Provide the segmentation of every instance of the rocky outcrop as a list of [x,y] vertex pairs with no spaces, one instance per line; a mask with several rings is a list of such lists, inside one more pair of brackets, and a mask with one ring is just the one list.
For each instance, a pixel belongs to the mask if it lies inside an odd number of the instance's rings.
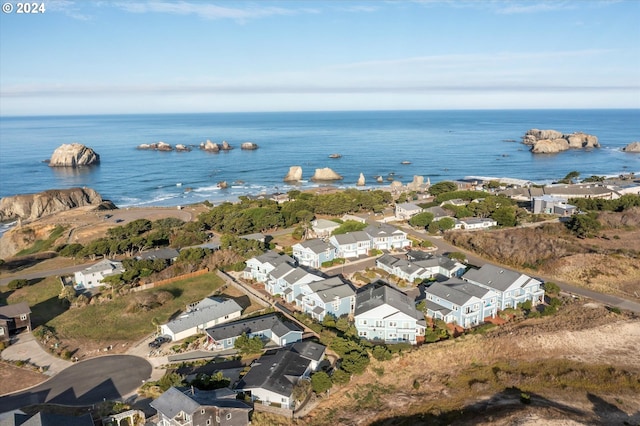
[[316,169],[314,174],[311,179],[313,181],[329,181],[340,180],[344,178],[330,168],[324,167],[326,168]]
[[252,142],[245,142],[241,144],[241,149],[244,150],[254,150],[258,149],[258,145]]
[[360,173],[358,180],[356,184],[358,186],[365,186],[365,178],[363,174],[364,173]]
[[191,151],[191,148],[183,144],[176,144],[175,149],[177,150],[175,151],[186,152]]
[[146,144],[146,143],[138,145],[136,149],[146,150],[150,150],[163,151],[167,152],[173,150],[173,148],[170,144],[160,141],[156,143]]
[[217,183],[218,188],[223,189],[224,189],[228,188],[228,184],[227,181],[221,181]]
[[79,143],[74,143],[70,144],[63,144],[55,150],[49,161],[49,166],[54,167],[78,167],[94,165],[100,163],[100,157],[94,150]]
[[407,189],[410,191],[418,191],[424,188],[424,177],[422,176],[414,175],[412,182],[411,181],[408,185],[407,183]]
[[571,149],[594,148],[599,148],[600,145],[596,136],[591,135],[580,132],[575,132],[571,134],[564,134],[555,130],[546,130],[532,129],[527,131],[523,139],[523,143],[531,146],[531,152],[536,153],[555,153]]
[[92,189],[88,188],[72,188],[60,190],[48,190],[40,193],[32,194],[27,194],[5,197],[0,200],[0,221],[13,220],[13,219],[34,220],[44,216],[82,206],[93,205],[97,207],[105,208],[104,201],[100,195]]
[[381,183],[385,182],[384,181],[382,176],[376,176],[376,182]]
[[640,142],[632,142],[623,148],[622,147],[622,151],[626,152],[635,153],[640,153]]
[[288,173],[286,175],[283,180],[286,182],[299,182],[302,178],[302,168],[299,166],[291,166]]
[[213,142],[209,140],[207,140],[207,141],[200,144],[200,149],[211,152],[219,152],[220,148],[218,144]]
[[227,151],[233,149],[233,147],[225,141],[223,141],[221,146],[220,149],[224,151]]

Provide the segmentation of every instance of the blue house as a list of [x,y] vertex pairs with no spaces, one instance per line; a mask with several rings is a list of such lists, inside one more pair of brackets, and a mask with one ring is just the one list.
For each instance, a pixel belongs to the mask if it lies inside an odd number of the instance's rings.
[[337,318],[343,315],[353,314],[355,307],[355,291],[349,283],[344,283],[338,275],[324,280],[314,282],[301,286],[301,297],[296,299],[296,303],[304,312],[308,314],[317,321],[322,321],[327,313]]
[[490,264],[485,264],[479,269],[471,269],[462,276],[462,279],[470,283],[495,291],[497,295],[498,309],[515,308],[520,303],[530,300],[534,307],[544,301],[544,290],[542,287],[542,282],[527,275]]
[[332,245],[320,239],[313,239],[292,245],[293,253],[293,257],[298,263],[298,264],[315,268],[320,268],[324,262],[335,260],[336,254],[336,248]]
[[471,284],[457,278],[452,278],[442,283],[434,283],[425,289],[427,317],[443,320],[448,323],[454,323],[466,328],[481,324],[486,317],[495,317],[497,310],[497,294],[492,290]]
[[287,255],[282,255],[274,251],[270,251],[258,256],[247,260],[245,269],[243,272],[243,277],[247,279],[252,279],[263,283],[267,281],[270,272],[274,270],[278,266],[284,263],[288,263],[295,266],[295,260]]
[[288,345],[302,340],[302,336],[303,330],[298,326],[292,322],[281,318],[275,314],[269,314],[229,323],[205,329],[208,341],[207,346],[209,350],[218,350],[233,349],[236,339],[244,333],[249,337],[258,336],[265,341],[270,341],[277,345],[282,346]]

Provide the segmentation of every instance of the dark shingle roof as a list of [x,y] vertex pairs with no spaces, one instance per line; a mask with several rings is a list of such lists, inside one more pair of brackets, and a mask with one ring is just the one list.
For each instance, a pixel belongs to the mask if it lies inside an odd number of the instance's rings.
[[340,299],[347,297],[353,296],[355,293],[354,289],[348,284],[342,281],[340,277],[336,276],[324,280],[318,281],[308,284],[309,288],[320,297],[324,303],[333,301],[336,297]]
[[195,412],[200,408],[200,404],[174,387],[171,387],[165,392],[149,404],[150,406],[169,418],[173,418],[182,411],[186,413],[191,414]]
[[276,314],[269,314],[243,320],[220,325],[206,329],[206,333],[212,338],[217,341],[238,336],[244,333],[250,334],[269,329],[278,336],[282,336],[291,331],[298,331],[302,332],[303,330],[295,324],[289,321],[280,319]]
[[296,342],[293,346],[292,344],[291,350],[299,354],[303,357],[312,360],[317,361],[321,361],[327,348],[323,345],[309,340],[304,341]]
[[356,316],[376,308],[384,304],[391,306],[401,312],[414,318],[423,319],[423,315],[416,310],[414,300],[403,293],[387,285],[371,284],[361,290],[356,296],[356,301],[355,314]]

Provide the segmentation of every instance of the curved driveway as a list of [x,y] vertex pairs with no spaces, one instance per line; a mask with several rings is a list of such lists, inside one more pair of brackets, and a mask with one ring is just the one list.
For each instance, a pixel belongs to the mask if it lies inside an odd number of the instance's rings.
[[79,362],[65,369],[47,381],[32,388],[12,394],[0,397],[0,412],[4,412],[34,404],[49,403],[68,405],[89,405],[107,400],[116,400],[121,399],[134,391],[150,378],[152,371],[152,365],[143,358],[129,355],[109,355]]

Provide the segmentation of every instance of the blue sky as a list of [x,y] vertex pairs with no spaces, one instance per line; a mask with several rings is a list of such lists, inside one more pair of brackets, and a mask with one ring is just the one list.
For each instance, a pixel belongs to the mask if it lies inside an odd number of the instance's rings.
[[0,15],[0,115],[85,114],[120,113],[438,109],[565,108],[640,108],[640,1],[585,0],[581,1],[422,0],[374,1],[260,1],[134,0],[130,1],[44,0],[44,14],[17,14],[15,10]]

